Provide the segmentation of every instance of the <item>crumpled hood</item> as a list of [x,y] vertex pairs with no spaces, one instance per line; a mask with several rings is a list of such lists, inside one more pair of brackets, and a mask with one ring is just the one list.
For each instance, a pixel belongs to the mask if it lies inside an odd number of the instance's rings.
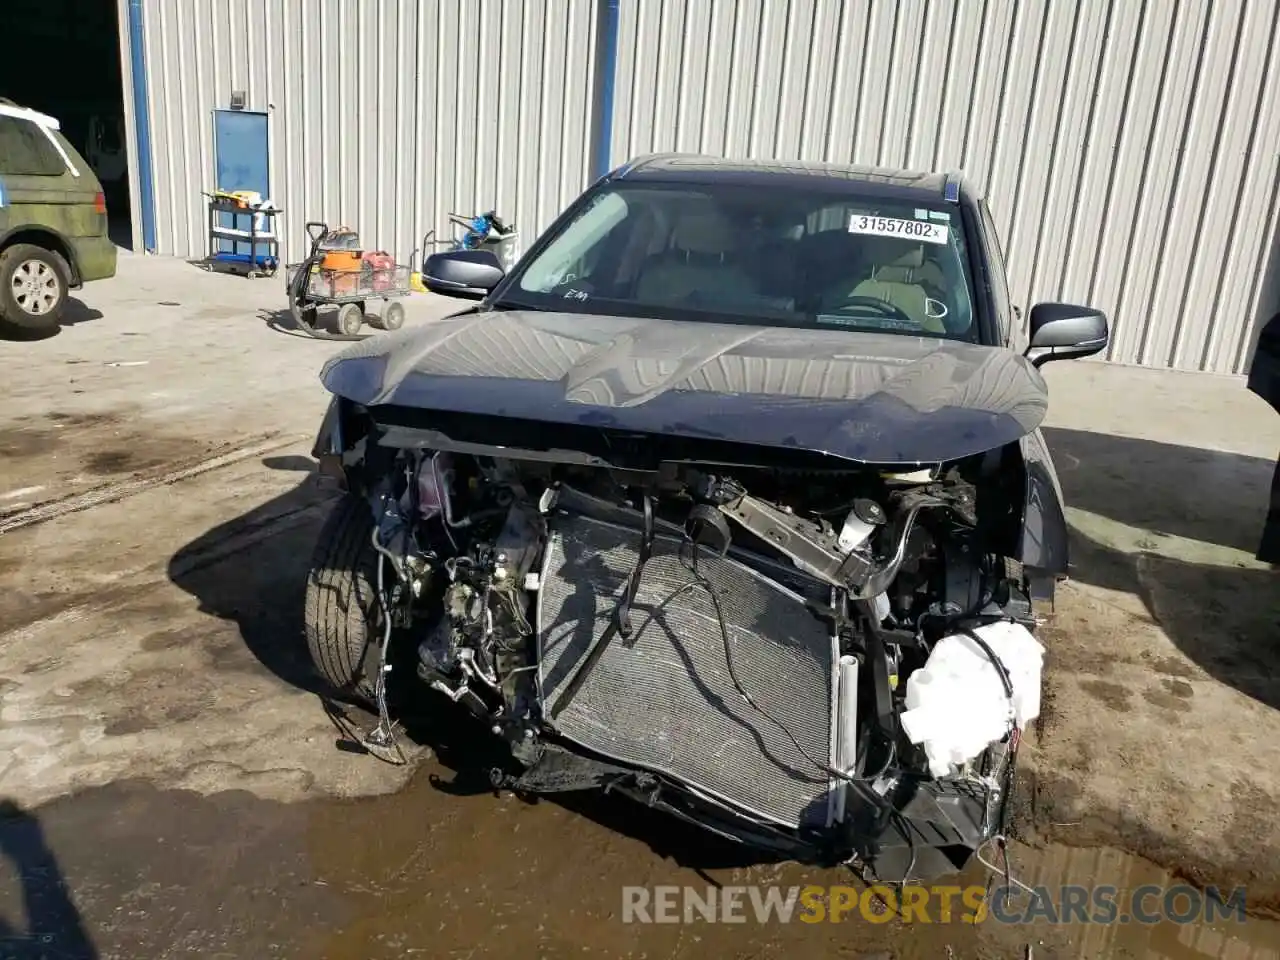
[[365,340],[333,356],[320,375],[328,391],[370,408],[387,405],[803,449],[871,463],[928,463],[955,459],[1015,441],[1038,427],[1047,411],[1046,385],[1034,366],[1012,351],[952,341],[902,335],[554,313],[497,311],[461,315]]

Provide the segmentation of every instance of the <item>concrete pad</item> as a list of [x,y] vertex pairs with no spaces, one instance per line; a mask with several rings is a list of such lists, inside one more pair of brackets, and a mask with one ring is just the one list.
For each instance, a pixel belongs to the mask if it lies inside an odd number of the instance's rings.
[[1280,419],[1237,378],[1195,376],[1062,362],[1045,369],[1054,396],[1046,435],[1061,476],[1072,529],[1072,581],[1063,587],[1046,635],[1050,654],[1039,742],[1032,752],[1036,777],[1034,818],[1043,835],[1066,842],[1115,844],[1143,854],[1187,875],[1209,882],[1248,882],[1252,902],[1280,904],[1280,826],[1273,814],[1280,792],[1275,743],[1280,743],[1280,575],[1254,561],[1280,438]]
[[146,490],[129,499],[95,508],[89,523],[76,514],[0,537],[0,632],[5,638],[0,664],[0,794],[29,804],[132,776],[205,792],[243,788],[265,797],[291,801],[307,795],[368,795],[394,790],[404,783],[410,768],[354,759],[350,734],[334,724],[319,697],[300,636],[301,580],[298,576],[332,496],[296,472],[265,470],[259,461],[248,461],[184,483]]
[[[253,279],[206,271],[183,260],[121,254],[117,276],[77,291],[79,305],[57,335],[38,341],[0,340],[0,367],[5,371],[5,405],[0,427],[0,454],[5,466],[0,484],[0,513],[179,461],[257,435],[315,434],[327,398],[317,378],[324,360],[347,343],[318,340],[286,327],[287,304],[283,276]],[[467,306],[465,301],[415,293],[404,300],[407,326],[430,321]],[[378,333],[366,327],[361,336]]]
[[1050,363],[1041,368],[1050,390],[1049,425],[1110,435],[1273,459],[1280,446],[1280,420],[1262,399],[1247,391],[1244,377],[1149,369],[1089,360]]
[[[402,785],[409,770],[353,760],[350,732],[336,727],[319,701],[300,640],[299,558],[304,566],[330,494],[311,486],[309,447],[328,399],[317,379],[323,360],[344,345],[280,331],[284,279],[251,279],[207,272],[180,260],[122,255],[117,277],[84,288],[71,319],[56,335],[39,341],[0,341],[0,362],[6,374],[6,407],[0,431],[0,792],[28,804],[130,776],[209,792],[241,786],[267,798],[294,799],[316,792],[341,795],[380,793]],[[428,294],[406,299],[407,324],[427,322],[466,304]]]

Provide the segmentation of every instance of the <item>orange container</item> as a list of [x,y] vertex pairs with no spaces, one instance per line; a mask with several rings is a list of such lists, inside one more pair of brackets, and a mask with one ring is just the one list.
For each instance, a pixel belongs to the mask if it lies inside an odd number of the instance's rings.
[[326,253],[321,264],[322,269],[346,271],[351,270],[357,271],[361,268],[362,252],[346,250],[331,250]]

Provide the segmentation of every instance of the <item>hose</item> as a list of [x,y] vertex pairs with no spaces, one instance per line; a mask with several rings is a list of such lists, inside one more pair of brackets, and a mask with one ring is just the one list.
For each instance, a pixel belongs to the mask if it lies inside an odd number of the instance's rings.
[[869,578],[860,591],[849,591],[849,599],[865,601],[872,600],[887,589],[897,575],[898,571],[905,559],[907,541],[917,515],[921,509],[943,507],[949,506],[946,501],[931,497],[917,499],[906,512],[893,555]]

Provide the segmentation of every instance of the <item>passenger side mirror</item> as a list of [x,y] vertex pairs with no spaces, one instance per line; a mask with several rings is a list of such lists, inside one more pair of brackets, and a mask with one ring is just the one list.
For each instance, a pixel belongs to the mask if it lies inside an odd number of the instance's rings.
[[434,293],[466,299],[481,299],[504,278],[504,270],[496,255],[489,249],[451,251],[429,255],[424,262],[422,276],[424,288]]
[[1096,354],[1105,349],[1109,341],[1108,321],[1104,313],[1089,307],[1053,302],[1035,304],[1030,311],[1030,342],[1025,355],[1037,368],[1051,360],[1080,358]]

